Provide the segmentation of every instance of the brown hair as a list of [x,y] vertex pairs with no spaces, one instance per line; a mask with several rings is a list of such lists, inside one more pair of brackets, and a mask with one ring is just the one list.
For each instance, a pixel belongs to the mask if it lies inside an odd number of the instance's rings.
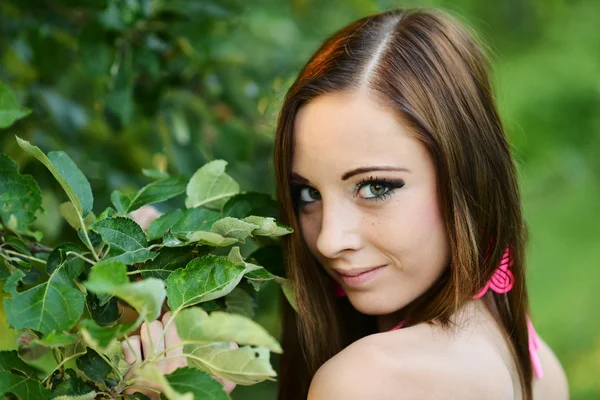
[[367,89],[381,102],[396,112],[428,149],[436,166],[441,209],[445,219],[451,254],[451,264],[433,286],[404,309],[407,326],[425,322],[450,327],[450,317],[476,293],[494,273],[507,246],[511,247],[515,287],[507,294],[487,293],[483,299],[503,331],[512,350],[519,375],[524,400],[532,399],[532,369],[529,356],[526,317],[528,305],[524,268],[524,250],[526,237],[514,164],[497,110],[488,75],[488,60],[473,34],[454,18],[440,11],[413,9],[389,11],[361,19],[343,28],[325,41],[308,62],[286,95],[277,126],[275,145],[275,164],[278,194],[282,221],[295,229],[295,233],[282,239],[287,275],[295,289],[297,313],[283,300],[283,356],[281,361],[279,399],[306,399],[311,378],[320,366],[355,340],[376,332],[374,317],[360,314],[346,300],[333,297],[326,273],[319,266],[303,241],[290,189],[291,165],[294,148],[294,122],[299,109],[317,96],[328,93]]

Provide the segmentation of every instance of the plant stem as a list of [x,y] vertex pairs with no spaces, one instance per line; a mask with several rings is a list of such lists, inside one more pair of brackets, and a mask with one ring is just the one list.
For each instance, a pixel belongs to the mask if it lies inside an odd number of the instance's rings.
[[47,381],[57,369],[61,368],[65,363],[71,359],[81,355],[85,354],[87,350],[86,351],[80,352],[67,357],[64,357],[62,361],[41,381],[43,382]]
[[[178,314],[181,310],[181,308],[179,308],[173,312],[167,323],[164,327],[163,331],[161,334],[157,343],[160,343],[163,339],[165,335],[167,330]],[[155,349],[154,350],[153,353],[158,351],[158,349],[153,346],[151,347]]]
[[[168,348],[167,348],[159,353],[158,353],[151,359],[150,360],[151,363],[157,360],[157,358],[167,353],[167,352],[184,345],[189,344],[194,344],[198,342],[188,341],[182,341],[175,345]],[[166,358],[163,358],[159,361],[162,361]],[[179,355],[175,357],[179,357],[182,355]]]
[[118,368],[110,361],[107,356],[103,354],[98,352],[97,354],[99,354],[104,360],[113,370],[118,377],[119,378],[118,380],[124,379],[120,372]]
[[52,249],[40,243],[34,242],[30,242],[32,243],[28,243],[29,250],[34,253],[51,253]]
[[95,261],[91,260],[76,252],[72,251],[69,251],[65,254],[68,255],[72,254],[78,257],[91,264],[91,265],[95,265],[96,263]]
[[153,354],[158,351],[158,345],[162,339],[164,335],[164,330],[160,337],[156,344],[157,344],[156,348],[154,345],[154,344],[150,329],[149,324],[150,323],[146,323],[146,332],[147,330],[148,339],[150,342],[150,348],[153,349],[152,354]]
[[87,242],[86,244],[92,253],[96,261],[100,261],[100,259],[96,253],[94,248],[89,238],[85,224],[81,214],[78,211],[77,213],[80,223],[80,225],[84,235]]
[[[131,351],[135,358],[137,363],[141,363],[141,361],[138,357],[136,352],[135,352],[131,343],[128,336],[125,336],[125,340],[130,350]],[[126,375],[127,377],[127,374]]]
[[22,257],[31,261],[35,261],[44,264],[46,264],[46,261],[32,256],[25,255],[15,251],[6,249],[1,249],[1,251],[5,253],[14,255],[15,256]]
[[133,271],[130,271],[125,274],[130,275],[141,274],[142,272],[146,272],[146,270],[142,271],[143,270],[137,270]]

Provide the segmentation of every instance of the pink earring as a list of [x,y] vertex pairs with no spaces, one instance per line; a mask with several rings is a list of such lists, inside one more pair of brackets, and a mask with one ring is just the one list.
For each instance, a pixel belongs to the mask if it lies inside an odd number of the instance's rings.
[[515,280],[513,273],[509,269],[514,263],[511,257],[510,247],[507,247],[504,253],[499,266],[485,285],[473,298],[478,299],[485,295],[489,289],[497,293],[502,294],[509,292],[513,288]]

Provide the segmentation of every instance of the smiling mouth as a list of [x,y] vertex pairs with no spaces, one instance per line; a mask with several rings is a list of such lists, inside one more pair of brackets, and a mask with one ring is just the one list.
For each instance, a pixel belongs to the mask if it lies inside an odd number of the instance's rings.
[[355,277],[364,273],[369,272],[382,267],[386,265],[381,265],[379,266],[367,268],[357,269],[342,272],[337,270],[336,271],[340,276],[351,277]]
[[[341,281],[349,288],[357,288],[361,286],[366,284],[376,278],[385,267],[387,267],[387,264],[372,268],[360,269],[356,269],[349,271],[344,272],[346,273],[337,272]],[[345,275],[347,274],[354,274],[352,275]]]

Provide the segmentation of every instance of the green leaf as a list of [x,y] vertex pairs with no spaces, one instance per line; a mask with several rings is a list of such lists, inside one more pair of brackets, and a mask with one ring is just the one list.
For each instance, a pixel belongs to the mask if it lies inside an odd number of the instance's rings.
[[0,259],[0,281],[8,279],[10,277],[11,273],[7,264],[7,261],[4,259]]
[[17,289],[18,286],[21,279],[25,277],[25,273],[24,272],[20,270],[16,270],[6,281],[3,289],[5,293],[8,293],[14,296],[18,294]]
[[49,399],[52,393],[41,385],[39,380],[17,375],[15,375],[5,371],[0,371],[0,396],[4,396],[10,393],[18,396],[23,399],[33,399],[40,400]]
[[83,270],[85,265],[83,260],[73,254],[66,255],[71,251],[79,254],[83,253],[80,247],[73,243],[69,242],[65,242],[58,246],[50,253],[46,262],[46,271],[50,276],[59,266],[63,265],[68,276],[73,279],[79,276],[79,275]]
[[285,235],[293,232],[293,229],[276,223],[274,218],[268,217],[250,216],[243,219],[243,221],[253,224],[259,227],[253,231],[251,235],[276,237]]
[[112,370],[111,366],[95,351],[92,349],[88,349],[87,353],[77,358],[76,363],[77,367],[85,373],[87,377],[95,381],[102,381],[109,375]]
[[74,205],[70,202],[63,202],[59,207],[59,212],[71,227],[75,229],[84,229],[88,230],[90,225],[96,221],[96,218],[93,212],[91,212],[85,217],[83,227],[82,225]]
[[9,245],[11,247],[15,250],[23,254],[28,255],[32,255],[32,254],[27,244],[19,238],[15,236],[7,236],[9,237],[5,237],[5,244]]
[[223,207],[222,212],[222,216],[224,217],[228,216],[240,219],[253,215],[258,215],[277,218],[278,203],[268,195],[260,193],[249,192],[247,193],[240,193],[230,198]]
[[40,373],[41,371],[35,367],[28,364],[19,357],[16,350],[4,351],[0,351],[0,371],[13,372],[17,372],[25,375],[32,378],[36,378]]
[[118,302],[115,297],[111,297],[105,304],[101,304],[101,299],[91,292],[88,292],[87,301],[89,311],[94,321],[100,325],[109,325],[119,320],[122,313],[119,309]]
[[21,293],[12,292],[12,298],[4,298],[4,303],[7,320],[10,326],[17,330],[28,328],[47,334],[53,331],[67,331],[72,328],[82,315],[85,297],[83,293],[73,287],[72,278],[68,269],[61,266],[55,270],[47,281]]
[[289,303],[296,312],[298,312],[297,303],[295,297],[295,292],[293,287],[288,279],[283,278],[275,277],[275,281],[279,283],[285,296]]
[[16,121],[28,115],[32,110],[19,106],[16,98],[12,92],[4,83],[0,82],[0,129],[6,128],[12,125]]
[[87,319],[81,320],[79,324],[80,332],[86,344],[95,351],[104,353],[108,349],[115,344],[117,339],[129,333],[138,327],[142,320],[143,319],[137,318],[139,319],[134,322],[123,324],[118,324],[112,327],[106,327],[98,325],[94,321]]
[[147,232],[147,236],[148,240],[153,240],[157,239],[162,238],[165,232],[173,227],[180,219],[183,213],[181,209],[176,209],[166,213],[152,221],[149,226]]
[[184,346],[184,355],[187,357],[188,365],[198,368],[212,375],[243,385],[252,385],[277,376],[270,363],[270,353],[268,349],[262,348],[254,348],[247,346],[235,349],[231,348],[229,342],[218,342],[207,344],[189,344]]
[[126,264],[132,264],[149,260],[154,258],[157,254],[151,252],[146,248],[148,245],[146,236],[139,225],[129,218],[121,217],[115,217],[111,218],[106,218],[97,222],[91,226],[91,229],[101,235],[104,242],[110,245],[110,250],[108,256],[115,261],[122,262]]
[[211,377],[207,374],[197,369],[187,367],[185,368],[179,368],[170,374],[165,376],[172,388],[178,392],[183,393],[192,393],[195,399],[210,400],[227,400],[231,397],[225,392],[222,384]]
[[260,228],[260,226],[255,224],[243,221],[235,218],[230,217],[226,217],[215,222],[212,226],[211,231],[226,237],[232,237],[237,239],[243,242],[247,237],[251,235],[253,231]]
[[66,332],[58,333],[54,331],[46,335],[41,339],[34,340],[33,343],[44,347],[55,348],[62,347],[73,344],[78,340],[77,335]]
[[220,215],[218,212],[210,210],[197,208],[199,209],[191,209],[183,210],[182,214],[179,220],[173,225],[171,229],[174,234],[178,234],[185,235],[191,232],[202,231],[210,231],[213,224],[220,219]]
[[224,296],[230,292],[240,281],[244,273],[248,272],[246,266],[234,263],[224,257],[212,256],[204,256],[192,260],[185,268],[174,271],[167,280],[168,303],[172,311]]
[[110,260],[103,260],[92,267],[88,280],[84,284],[86,288],[97,294],[110,294],[118,297],[125,301],[135,309],[139,313],[141,318],[151,321],[158,318],[160,314],[162,305],[165,299],[166,293],[163,280],[151,278],[131,283],[127,276],[127,269],[124,263]]
[[84,218],[92,210],[93,204],[93,197],[90,184],[87,179],[67,154],[61,151],[57,152],[50,152],[47,157],[37,146],[32,145],[27,141],[17,137],[18,144],[27,152],[44,164],[60,184],[77,211]]
[[227,257],[232,262],[245,265],[249,271],[244,275],[248,279],[259,281],[265,281],[273,279],[274,276],[272,275],[262,267],[258,265],[246,262],[241,255],[240,248],[236,246],[231,249]]
[[226,247],[238,242],[238,239],[234,238],[228,238],[221,235],[217,233],[202,231],[199,231],[186,234],[186,238],[189,243],[197,243],[201,245],[213,246],[218,247]]
[[130,204],[133,196],[132,194],[128,195],[122,194],[119,190],[114,190],[111,194],[111,201],[115,208],[123,217],[126,213],[126,211]]
[[186,191],[187,196],[185,204],[187,208],[203,207],[220,210],[229,198],[238,193],[240,189],[238,183],[225,173],[225,168],[228,162],[221,160],[216,160],[206,164],[195,172],[188,184]]
[[236,287],[232,292],[227,295],[225,299],[227,311],[234,314],[238,314],[248,318],[253,319],[254,317],[254,301],[251,295],[244,290],[238,287]]
[[[68,400],[77,400],[93,399],[95,398],[91,395],[96,393],[92,391],[90,393],[90,387],[78,375],[72,368],[68,368],[62,377],[62,381],[56,385],[56,380],[61,379],[57,377],[53,381],[53,395],[58,397],[53,397],[53,400],[59,399]],[[85,354],[81,356],[85,357]]]
[[97,394],[95,391],[92,391],[82,395],[63,395],[55,397],[54,396],[52,400],[92,400],[96,398]]
[[194,394],[189,392],[183,394],[178,392],[172,387],[167,379],[163,374],[155,365],[151,364],[147,364],[138,369],[137,374],[139,376],[146,379],[147,381],[152,382],[160,387],[162,392],[167,399],[172,400],[194,400]]
[[142,173],[146,176],[150,178],[156,179],[160,179],[169,178],[169,174],[167,172],[154,169],[142,169]]
[[143,278],[154,277],[159,279],[166,280],[171,273],[172,272],[177,269],[182,268],[191,260],[192,255],[189,249],[171,248],[165,248],[160,251],[158,256],[152,260],[144,263],[138,268],[142,271],[141,275]]
[[21,175],[17,164],[5,154],[0,153],[0,222],[5,226],[16,232],[27,234],[29,233],[29,227],[35,220],[35,214],[37,210],[41,210],[42,200],[42,194],[37,182],[31,175]]
[[103,219],[115,216],[117,212],[116,211],[116,210],[111,207],[107,207],[97,218],[98,221]]
[[153,260],[158,254],[158,253],[150,251],[146,249],[140,249],[131,251],[115,256],[105,259],[109,260],[118,261],[130,265],[138,263],[142,263],[149,260]]
[[172,177],[150,183],[141,189],[135,194],[127,208],[126,213],[133,211],[145,205],[164,201],[174,197],[182,193],[186,190],[186,180],[182,177]]
[[181,247],[190,245],[187,239],[183,240],[181,240],[177,237],[169,230],[165,233],[163,240],[163,246],[170,248]]
[[[59,175],[64,178],[68,185],[74,192],[77,200],[81,202],[81,208],[80,212],[84,218],[92,211],[93,205],[93,196],[90,184],[85,176],[69,156],[63,151],[48,152],[47,158],[48,158]],[[73,199],[69,196],[78,211],[77,205]]]
[[194,307],[182,310],[176,318],[177,331],[183,342],[203,343],[218,342],[235,342],[242,345],[250,345],[264,347],[276,353],[282,353],[281,346],[264,328],[254,321],[244,316],[217,311],[212,312],[210,315],[200,308]]

